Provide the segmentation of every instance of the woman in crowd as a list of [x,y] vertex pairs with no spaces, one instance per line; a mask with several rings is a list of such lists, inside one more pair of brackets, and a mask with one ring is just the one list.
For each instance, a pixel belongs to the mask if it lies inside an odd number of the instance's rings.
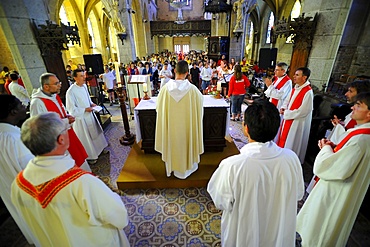
[[231,78],[229,84],[228,98],[229,97],[231,96],[231,104],[232,115],[231,120],[234,121],[239,121],[240,119],[241,110],[241,106],[243,102],[246,91],[246,89],[250,87],[250,83],[248,79],[241,71],[241,66],[239,65],[235,65],[234,70],[234,74]]

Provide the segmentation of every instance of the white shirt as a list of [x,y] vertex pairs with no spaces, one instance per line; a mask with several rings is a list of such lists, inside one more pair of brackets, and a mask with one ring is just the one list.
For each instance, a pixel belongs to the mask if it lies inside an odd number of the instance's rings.
[[166,76],[163,78],[161,78],[161,87],[162,87],[171,79],[172,75],[172,74],[171,70],[167,69],[166,71],[163,67],[162,69],[159,73],[159,76]]
[[241,154],[232,156],[223,160],[210,179],[207,189],[217,209],[223,210],[221,222],[221,246],[295,246],[297,201],[304,196],[304,185],[301,165],[297,155],[287,149],[281,148],[271,141],[266,143],[248,143],[240,150]]
[[209,81],[212,79],[212,70],[209,66],[208,68],[203,67],[200,74],[202,79],[202,80]]
[[17,82],[13,81],[9,84],[9,90],[11,93],[13,95],[19,99],[22,103],[24,106],[28,106],[30,102],[30,98],[25,88],[19,85]]
[[103,78],[102,78],[104,83],[108,90],[109,89],[113,89],[114,85],[115,75],[110,72],[108,72],[103,74]]

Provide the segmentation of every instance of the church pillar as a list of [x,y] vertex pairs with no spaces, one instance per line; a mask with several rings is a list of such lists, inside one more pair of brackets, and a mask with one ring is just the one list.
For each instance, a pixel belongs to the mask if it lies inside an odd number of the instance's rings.
[[126,29],[127,36],[125,40],[123,46],[120,40],[118,42],[119,58],[120,62],[122,62],[126,64],[136,59],[135,43],[133,30],[132,21],[132,16],[131,9],[129,5],[127,0],[124,0],[119,2],[119,6],[125,6],[125,7],[121,9],[120,16],[123,25]]
[[41,23],[45,23],[45,20],[49,19],[48,14],[43,1],[41,0],[25,1],[21,0],[0,0],[0,23],[2,27],[15,63],[21,75],[27,90],[30,94],[33,88],[37,88],[40,86],[39,81],[39,76],[47,71],[43,60],[35,37],[33,34],[33,26],[32,19],[36,22]]
[[323,85],[327,85],[334,65],[335,60],[343,34],[344,29],[353,0],[308,0],[304,2],[304,6],[302,12],[306,13],[307,16],[314,16],[315,12],[319,14],[315,33],[312,44],[312,47],[308,62],[308,66],[312,71],[310,79],[313,84],[321,89]]

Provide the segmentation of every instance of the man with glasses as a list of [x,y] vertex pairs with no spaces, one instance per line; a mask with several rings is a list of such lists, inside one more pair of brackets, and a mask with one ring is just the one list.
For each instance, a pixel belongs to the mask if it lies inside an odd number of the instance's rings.
[[[66,123],[71,124],[75,121],[75,117],[68,114],[58,94],[60,93],[61,83],[55,74],[49,73],[45,73],[40,76],[40,80],[41,88],[37,89],[32,95],[32,98],[30,106],[30,111],[31,117],[41,113],[50,112],[55,112],[59,114],[60,118],[64,120]],[[88,171],[92,171],[91,170],[86,160],[88,156],[86,152],[84,147],[78,138],[73,129],[70,129],[68,132],[71,143],[70,148],[69,146],[68,151],[76,163],[76,165]]]
[[281,62],[276,65],[275,70],[275,75],[272,80],[268,78],[265,79],[265,83],[268,89],[264,92],[266,96],[270,98],[270,102],[271,102],[276,106],[278,110],[280,110],[285,99],[290,95],[292,88],[292,82],[288,75],[286,74],[288,67],[287,63]]
[[122,229],[128,224],[128,215],[124,204],[119,196],[113,192],[98,178],[76,166],[74,161],[70,156],[65,154],[71,142],[68,131],[70,125],[53,112],[49,112],[32,117],[25,122],[21,129],[21,138],[23,142],[35,156],[27,165],[25,169],[17,175],[16,180],[12,183],[11,192],[11,200],[24,219],[30,230],[36,237],[39,243],[35,246],[120,246],[124,247],[129,246],[128,240]]

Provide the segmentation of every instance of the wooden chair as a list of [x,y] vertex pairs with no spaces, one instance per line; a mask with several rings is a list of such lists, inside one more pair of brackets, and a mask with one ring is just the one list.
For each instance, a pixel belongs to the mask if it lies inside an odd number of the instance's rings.
[[357,77],[358,76],[352,75],[348,77],[346,83],[347,84],[348,84],[354,81]]

